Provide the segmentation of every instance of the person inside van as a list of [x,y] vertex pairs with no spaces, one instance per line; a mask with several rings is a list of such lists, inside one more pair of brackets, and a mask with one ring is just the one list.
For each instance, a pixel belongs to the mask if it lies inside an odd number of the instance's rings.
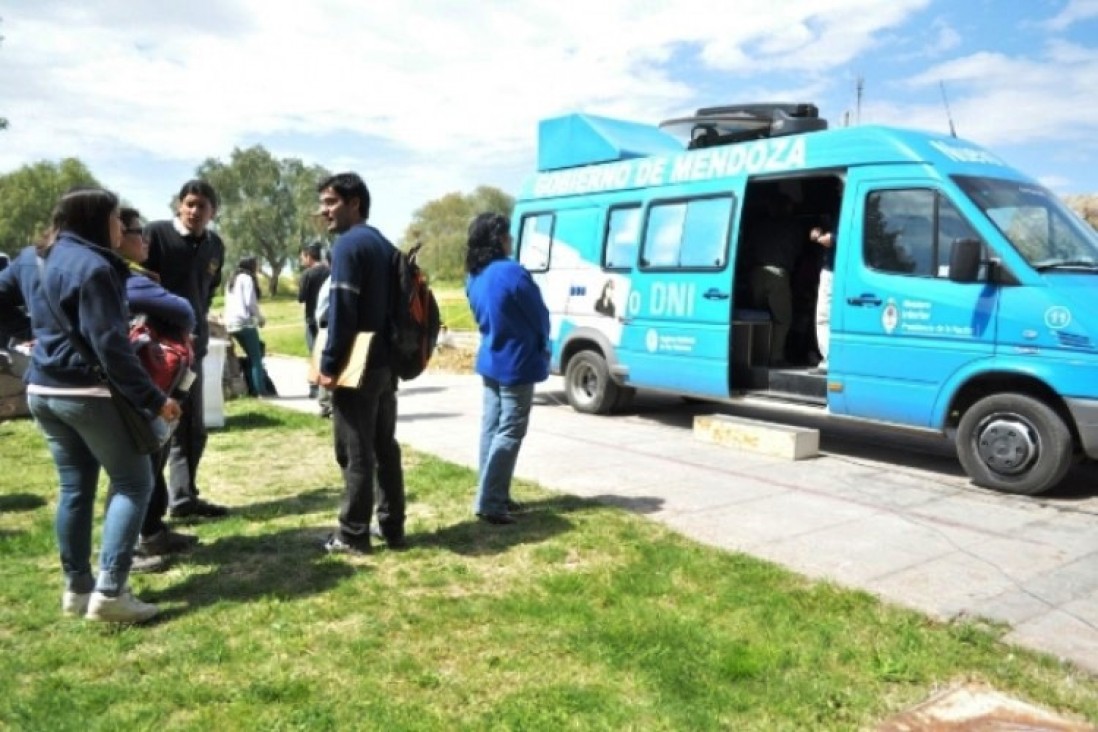
[[817,295],[816,314],[816,331],[817,343],[822,359],[816,366],[814,373],[821,374],[826,374],[828,370],[829,337],[835,241],[833,232],[826,231],[821,227],[814,227],[810,232],[809,237],[810,241],[824,248],[821,263],[820,277]]
[[769,366],[781,368],[789,365],[785,353],[786,342],[793,320],[793,304],[791,276],[803,244],[803,230],[799,230],[793,218],[793,202],[789,197],[779,193],[768,200],[765,216],[753,224],[747,233],[746,245],[751,264],[750,286],[752,307],[769,310],[771,319]]

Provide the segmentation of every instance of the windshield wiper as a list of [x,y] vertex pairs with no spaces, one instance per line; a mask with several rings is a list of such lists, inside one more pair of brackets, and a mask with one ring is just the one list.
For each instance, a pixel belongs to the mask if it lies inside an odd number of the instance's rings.
[[1080,269],[1098,271],[1098,262],[1091,260],[1067,260],[1043,263],[1035,265],[1037,272],[1043,272],[1051,270],[1068,269]]

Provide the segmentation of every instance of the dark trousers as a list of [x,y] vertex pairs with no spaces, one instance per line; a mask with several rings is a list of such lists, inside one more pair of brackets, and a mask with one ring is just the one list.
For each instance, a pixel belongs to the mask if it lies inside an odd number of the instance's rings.
[[166,447],[149,456],[152,464],[154,483],[153,490],[147,507],[143,524],[140,533],[143,538],[149,538],[167,528],[164,518],[168,509],[168,493],[167,486],[164,476],[164,470],[168,460],[170,447]]
[[[197,360],[193,368],[198,375],[190,389],[188,398],[181,403],[182,411],[179,425],[174,434],[170,443],[167,462],[169,474],[167,488],[170,506],[178,506],[198,498],[199,492],[196,482],[198,466],[204,452],[208,437],[204,422],[203,397],[203,366],[201,360]],[[215,387],[222,388],[219,382]]]
[[344,484],[344,492],[339,514],[339,533],[342,541],[361,547],[369,545],[369,528],[375,499],[374,488],[376,471],[378,523],[385,537],[403,537],[405,518],[405,495],[400,446],[395,437],[397,414],[395,381],[389,368],[367,370],[359,389],[336,388],[332,397],[332,412],[336,461],[341,468]]

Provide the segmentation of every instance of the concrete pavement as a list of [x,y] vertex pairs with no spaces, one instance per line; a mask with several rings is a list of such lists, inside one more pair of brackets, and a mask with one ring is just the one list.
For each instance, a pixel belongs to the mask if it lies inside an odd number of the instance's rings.
[[[1080,466],[1054,494],[1032,498],[1003,495],[970,486],[947,443],[937,438],[904,434],[889,435],[809,417],[778,417],[756,408],[684,403],[674,398],[640,397],[635,408],[621,416],[597,417],[576,413],[566,405],[560,379],[552,378],[537,389],[531,425],[518,462],[517,475],[551,490],[601,500],[642,514],[700,542],[770,560],[803,574],[874,593],[882,599],[939,617],[980,616],[1010,625],[1006,641],[1053,654],[1098,675],[1098,466]],[[475,467],[481,402],[479,377],[429,372],[401,387],[398,439],[416,449],[464,466]],[[695,414],[733,414],[821,428],[820,457],[795,462],[731,449],[695,439],[691,426]],[[282,396],[273,403],[312,413],[317,407],[306,395],[304,359],[269,357],[266,365]]]

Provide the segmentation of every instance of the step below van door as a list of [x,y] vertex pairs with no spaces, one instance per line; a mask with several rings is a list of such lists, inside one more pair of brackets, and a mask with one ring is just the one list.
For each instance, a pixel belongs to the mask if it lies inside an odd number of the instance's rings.
[[987,283],[957,283],[948,279],[949,251],[954,239],[980,236],[947,194],[930,179],[850,180],[844,225],[838,238],[832,312],[830,373],[831,407],[834,412],[911,426],[934,427],[931,418],[943,384],[965,364],[993,356],[996,339],[997,288]]

